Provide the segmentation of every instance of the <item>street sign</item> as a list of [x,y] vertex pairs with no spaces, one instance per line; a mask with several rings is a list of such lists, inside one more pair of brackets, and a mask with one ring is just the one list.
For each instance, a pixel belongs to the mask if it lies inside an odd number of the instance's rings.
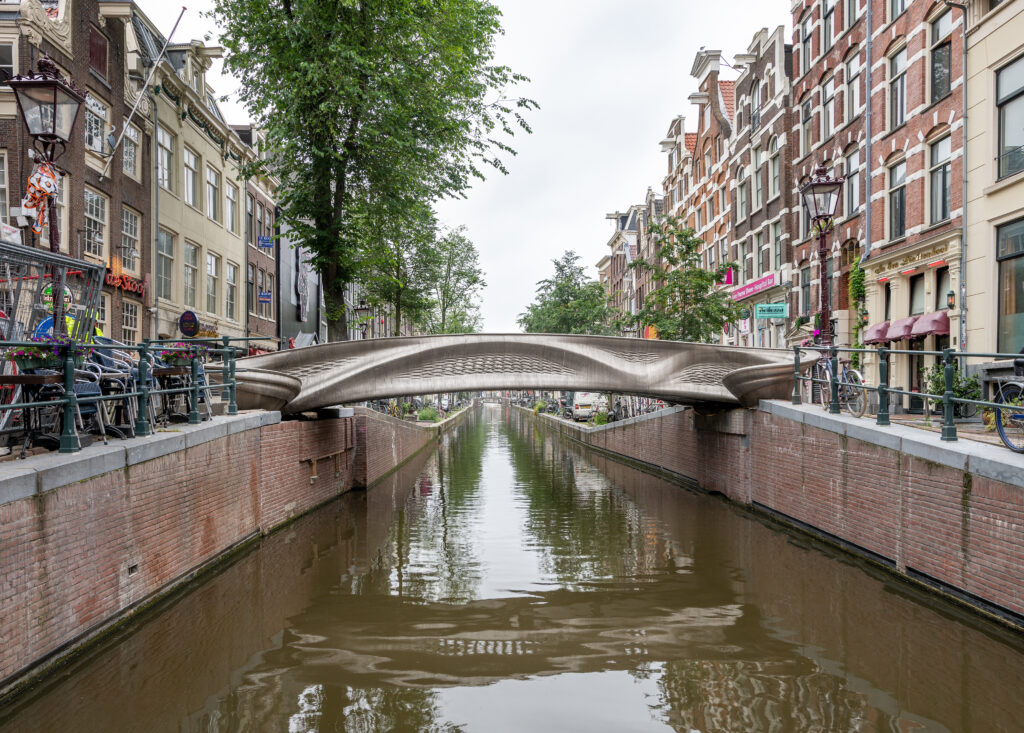
[[262,235],[258,237],[258,247],[262,249],[273,249],[273,238],[270,236],[266,236]]
[[782,303],[755,304],[755,318],[759,319],[784,318],[788,317],[788,302],[780,302]]
[[192,311],[184,311],[179,318],[179,329],[184,336],[188,338],[193,338],[198,334],[200,325],[197,315]]
[[273,294],[272,291],[259,291],[258,296],[258,302],[268,304],[272,303]]

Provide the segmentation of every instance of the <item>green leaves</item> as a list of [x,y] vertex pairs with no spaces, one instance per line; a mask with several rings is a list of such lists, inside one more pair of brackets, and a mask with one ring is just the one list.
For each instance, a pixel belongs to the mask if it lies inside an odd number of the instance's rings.
[[553,276],[538,282],[535,301],[518,317],[518,323],[527,332],[540,333],[585,334],[604,335],[611,334],[615,312],[601,283],[586,278],[583,266],[578,265],[580,258],[574,251],[566,251],[560,260],[554,260],[555,272]]

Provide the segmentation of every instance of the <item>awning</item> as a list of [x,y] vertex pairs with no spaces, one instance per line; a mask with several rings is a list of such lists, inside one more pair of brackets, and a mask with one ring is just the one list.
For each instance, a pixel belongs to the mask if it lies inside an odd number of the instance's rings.
[[916,315],[894,321],[889,327],[886,334],[886,341],[898,341],[912,338],[912,333],[914,325],[920,317]]
[[880,323],[874,324],[868,327],[865,332],[864,343],[869,344],[887,343],[886,337],[890,322],[885,321]]
[[948,313],[945,309],[920,316],[914,325],[912,331],[912,338],[922,338],[929,335],[949,335],[949,322]]

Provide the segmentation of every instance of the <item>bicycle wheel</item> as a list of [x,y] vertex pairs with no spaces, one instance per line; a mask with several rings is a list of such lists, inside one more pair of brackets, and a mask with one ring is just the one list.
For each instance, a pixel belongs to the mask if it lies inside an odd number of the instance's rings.
[[997,430],[1005,445],[1015,452],[1024,453],[1024,390],[1017,384],[1003,386],[998,401],[1007,405],[994,411]]
[[821,405],[824,410],[828,411],[829,409],[832,397],[832,382],[833,378],[831,369],[823,368],[820,371],[820,377],[823,381],[818,384],[819,390],[819,400]]
[[866,391],[863,385],[863,380],[861,376],[856,370],[848,369],[844,373],[841,385],[841,406],[854,417],[862,417],[866,411],[867,401]]
[[957,407],[959,408],[960,417],[967,419],[975,417],[977,415],[978,407],[977,405],[968,403],[958,403]]
[[812,404],[815,402],[816,390],[816,386],[812,379],[815,375],[815,371],[812,367],[801,379],[801,397],[803,404]]

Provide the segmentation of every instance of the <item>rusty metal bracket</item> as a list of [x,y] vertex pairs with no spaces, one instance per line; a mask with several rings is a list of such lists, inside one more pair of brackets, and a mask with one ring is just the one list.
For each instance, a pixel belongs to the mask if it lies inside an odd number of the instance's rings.
[[300,462],[308,462],[311,466],[310,484],[313,484],[319,477],[317,471],[317,464],[321,461],[334,458],[334,469],[335,467],[334,477],[339,479],[341,472],[341,456],[354,448],[346,448],[339,451],[316,457],[312,457],[300,460]]

